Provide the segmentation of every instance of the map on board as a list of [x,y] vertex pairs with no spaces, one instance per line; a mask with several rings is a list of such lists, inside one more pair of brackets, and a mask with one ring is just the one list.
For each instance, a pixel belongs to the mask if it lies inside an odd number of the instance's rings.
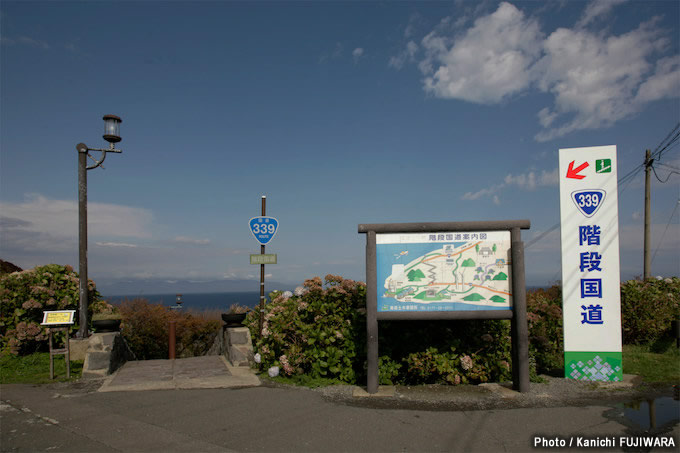
[[396,233],[376,235],[378,291],[378,311],[435,311],[512,309],[511,283],[510,231],[492,231],[488,232],[442,233]]

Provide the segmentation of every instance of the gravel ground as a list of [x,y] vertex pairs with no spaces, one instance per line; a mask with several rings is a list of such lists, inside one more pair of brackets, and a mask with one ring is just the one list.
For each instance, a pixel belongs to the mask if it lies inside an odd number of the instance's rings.
[[[651,399],[666,396],[678,398],[679,386],[671,384],[660,384],[656,385],[642,384],[634,385],[630,383],[613,384],[585,382],[547,376],[541,376],[545,383],[530,383],[530,392],[522,393],[512,391],[511,383],[455,386],[435,385],[407,386],[394,386],[393,396],[387,396],[364,398],[354,396],[356,386],[342,385],[323,387],[310,390],[322,394],[325,399],[333,402],[355,406],[376,408],[439,411],[451,411],[548,407],[583,406],[596,404],[609,405],[629,401]],[[263,380],[265,386],[288,387],[285,385]]]

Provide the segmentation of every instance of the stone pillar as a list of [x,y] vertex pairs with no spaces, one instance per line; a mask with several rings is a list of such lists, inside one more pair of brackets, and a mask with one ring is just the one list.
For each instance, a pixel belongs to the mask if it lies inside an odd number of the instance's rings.
[[83,379],[102,378],[112,373],[126,361],[134,358],[127,345],[120,335],[120,332],[93,333],[86,341],[88,342],[88,348],[85,356],[82,375]]
[[249,329],[246,327],[225,327],[225,356],[230,361],[233,366],[250,366],[250,364],[253,360],[253,348]]

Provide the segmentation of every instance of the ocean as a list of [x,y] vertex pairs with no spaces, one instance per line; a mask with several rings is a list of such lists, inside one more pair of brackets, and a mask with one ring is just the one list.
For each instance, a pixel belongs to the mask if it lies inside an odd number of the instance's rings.
[[[187,309],[193,309],[198,311],[216,309],[224,309],[226,312],[232,304],[237,303],[252,308],[258,305],[260,296],[259,292],[247,291],[249,292],[227,292],[205,293],[191,293],[182,295],[182,306]],[[142,294],[102,296],[104,299],[113,304],[119,304],[127,299],[130,300],[138,298],[143,298],[152,303],[160,303],[166,306],[175,306],[176,294]],[[547,287],[527,287],[528,292],[541,288],[547,289]]]
[[[250,292],[230,292],[182,294],[182,307],[185,309],[191,309],[201,311],[215,309],[222,309],[226,312],[232,304],[236,303],[252,308],[259,304],[260,294],[257,292],[248,291]],[[139,298],[145,299],[152,303],[160,303],[166,306],[176,306],[176,294],[172,294],[145,294],[123,295],[103,296],[104,299],[113,304],[118,304],[126,300],[131,300]]]

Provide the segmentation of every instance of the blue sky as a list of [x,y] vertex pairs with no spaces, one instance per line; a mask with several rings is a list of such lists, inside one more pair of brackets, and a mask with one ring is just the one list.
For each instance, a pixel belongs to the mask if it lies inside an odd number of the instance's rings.
[[[1,6],[0,257],[25,268],[53,262],[77,266],[77,142],[104,148],[102,115],[111,113],[122,117],[120,153],[107,156],[105,168],[88,171],[89,227],[89,275],[99,284],[138,279],[142,291],[145,279],[259,279],[259,267],[249,265],[248,255],[260,251],[248,228],[248,219],[260,214],[260,196],[267,195],[267,214],[278,218],[281,226],[266,252],[278,254],[278,265],[267,266],[267,279],[294,285],[312,276],[332,273],[364,281],[364,236],[357,233],[358,223],[531,219],[532,229],[522,233],[526,244],[559,222],[558,149],[617,144],[620,178],[642,164],[645,149],[654,150],[680,121],[680,3],[672,1],[510,2],[120,2],[3,2]],[[652,180],[653,275],[680,275],[679,174],[672,174],[666,183]],[[621,273],[624,280],[642,274],[644,172],[640,171],[619,189]],[[528,285],[543,285],[560,279],[559,230],[555,230],[526,249]],[[668,147],[654,168],[662,180],[680,165],[679,146]]]

